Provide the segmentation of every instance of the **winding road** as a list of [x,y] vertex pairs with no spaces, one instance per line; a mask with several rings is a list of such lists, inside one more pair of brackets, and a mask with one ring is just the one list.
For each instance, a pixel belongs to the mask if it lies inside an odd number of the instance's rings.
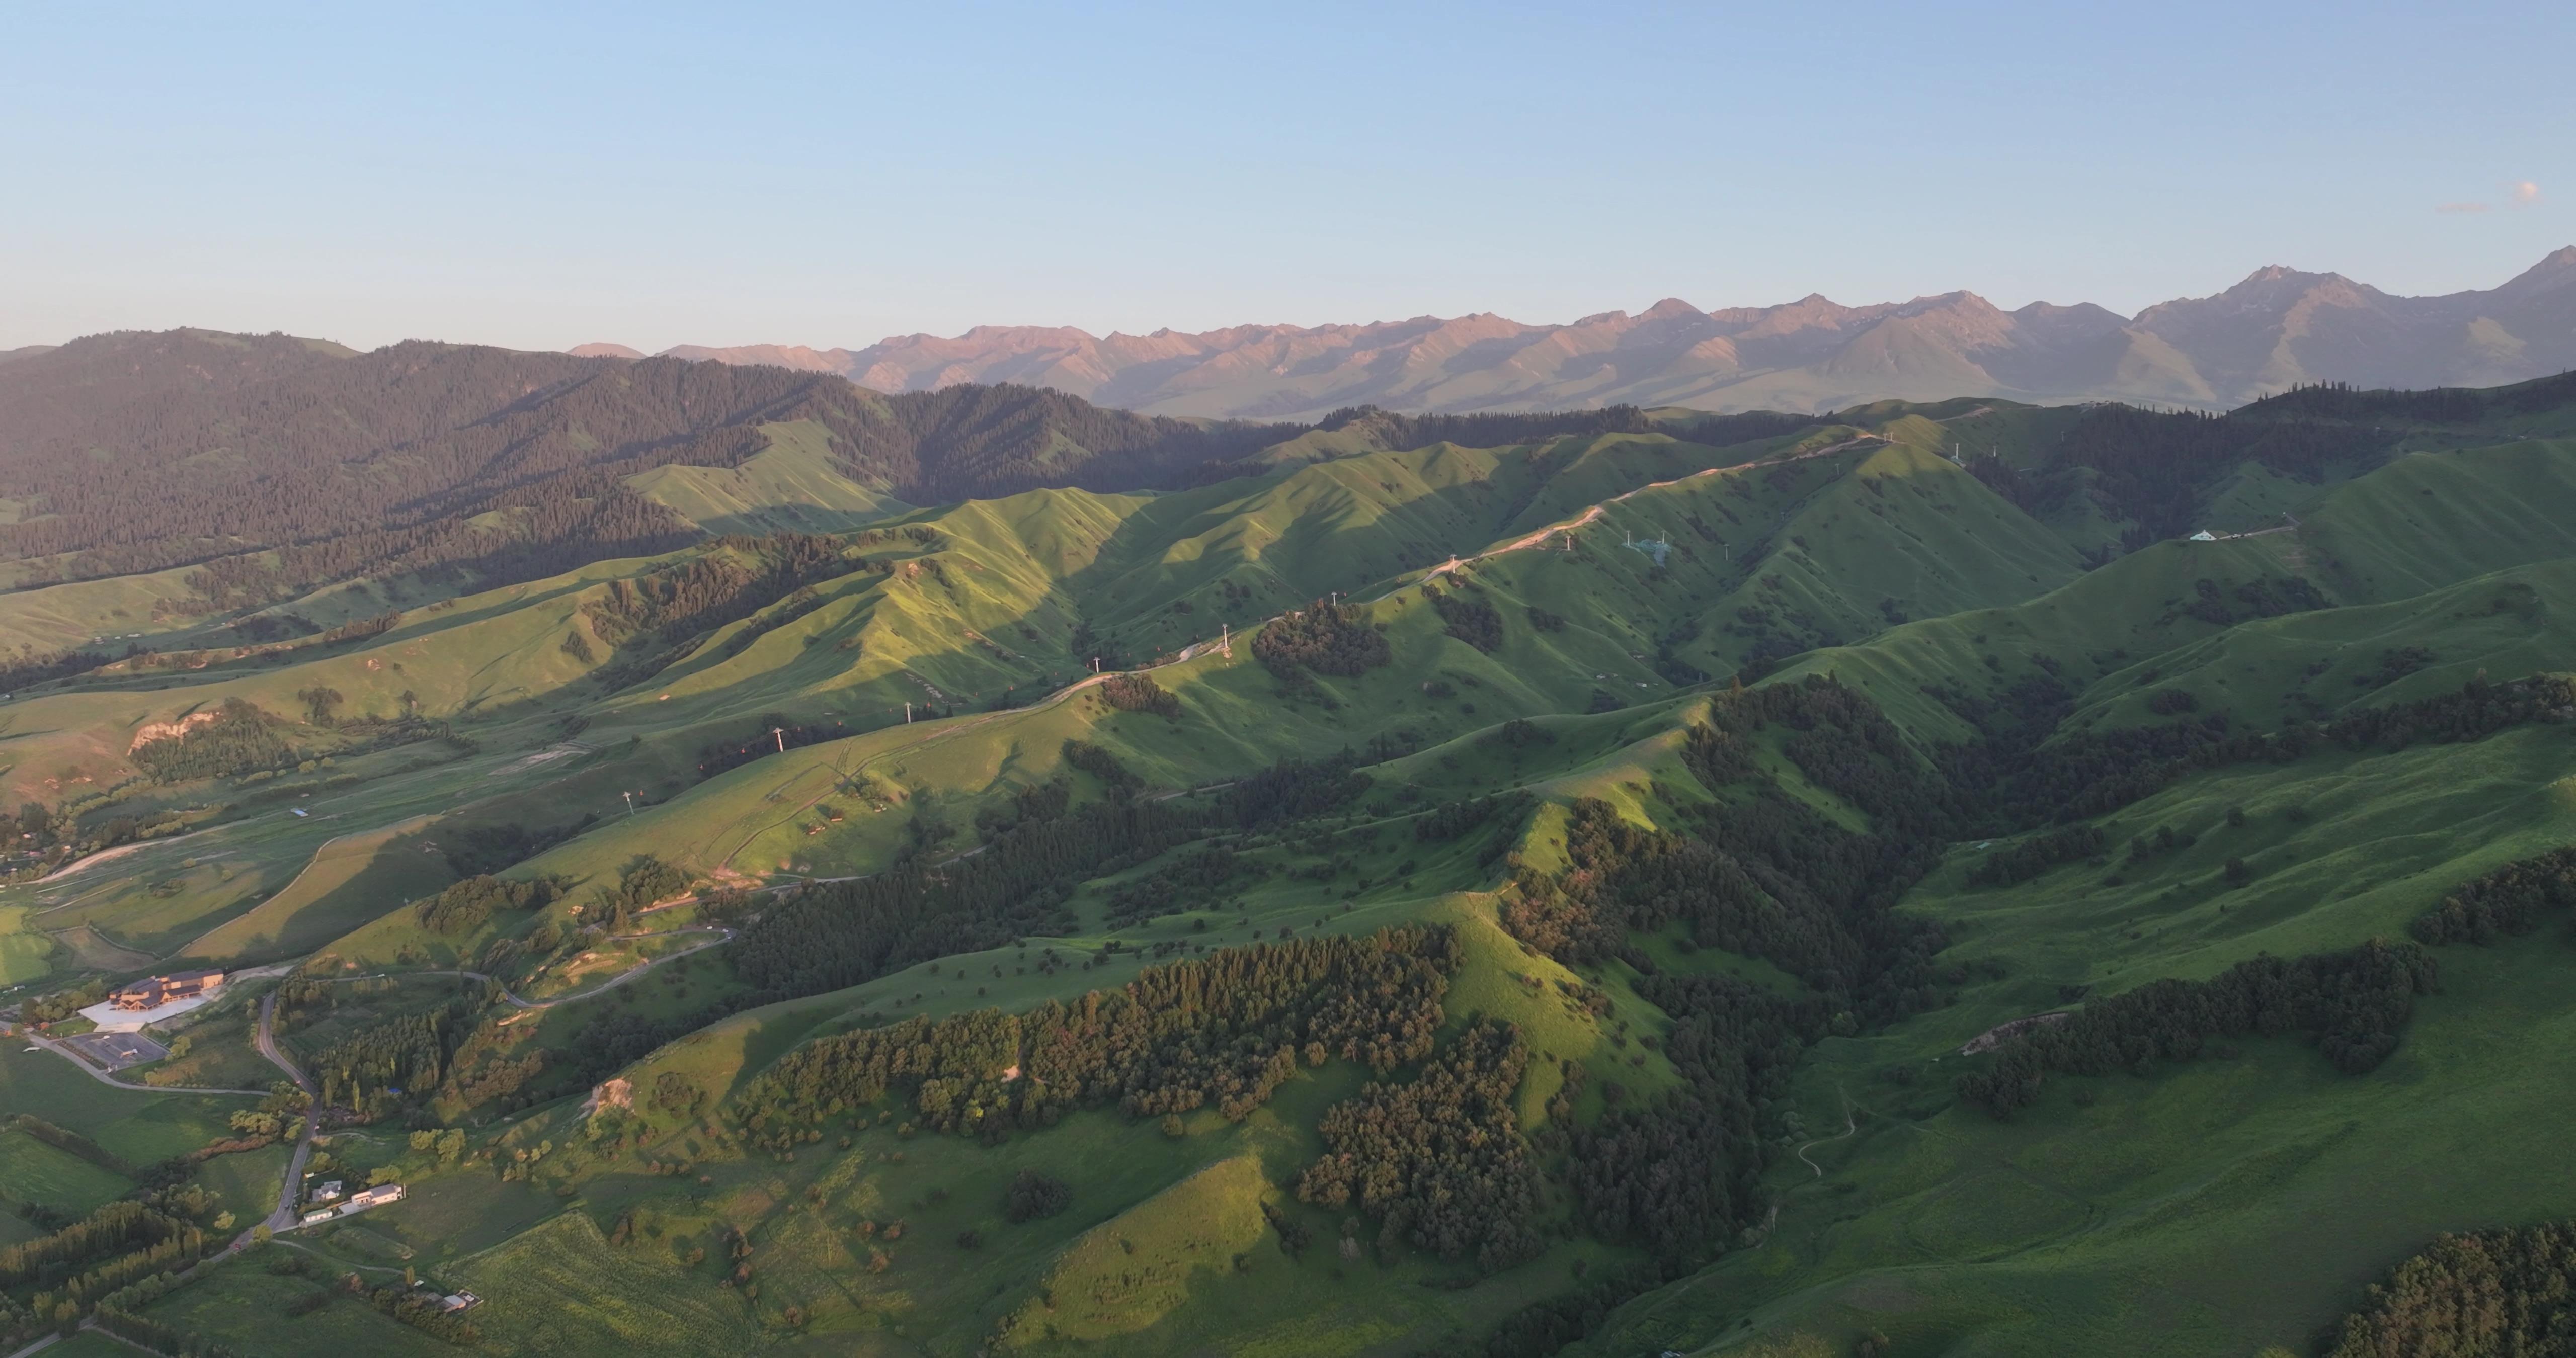
[[[263,998],[255,1042],[262,1056],[288,1074],[309,1099],[299,1139],[284,1175],[277,1206],[264,1223],[272,1233],[290,1228],[296,1221],[296,1198],[317,1132],[321,1105],[318,1090],[310,1078],[285,1056],[275,1042],[273,1025],[276,996],[273,991]],[[237,1253],[249,1245],[253,1234],[245,1231],[226,1252]]]
[[1846,1098],[1847,1125],[1844,1132],[1831,1137],[1812,1140],[1798,1147],[1794,1154],[1813,1171],[1815,1178],[1819,1180],[1823,1177],[1822,1168],[1806,1154],[1811,1147],[1849,1138],[1856,1133],[1856,1110]]
[[58,1054],[97,1081],[122,1090],[151,1093],[266,1096],[267,1090],[176,1086],[159,1086],[123,1081],[97,1068],[58,1041],[32,1032],[24,1032],[23,1036],[35,1045]]

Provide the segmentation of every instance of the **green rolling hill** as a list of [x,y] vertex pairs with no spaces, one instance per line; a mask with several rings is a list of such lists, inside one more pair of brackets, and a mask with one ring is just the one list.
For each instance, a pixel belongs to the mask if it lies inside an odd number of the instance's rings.
[[[974,391],[894,415],[774,400],[717,427],[729,452],[564,473],[650,506],[669,536],[586,538],[572,561],[315,572],[298,544],[259,547],[267,580],[76,547],[95,578],[28,556],[0,612],[31,639],[0,709],[0,985],[19,1022],[57,1024],[112,982],[192,964],[235,969],[234,989],[118,1091],[12,1046],[0,1158],[0,1331],[33,1333],[63,1303],[251,1354],[357,1342],[400,1353],[1169,1354],[2360,1354],[2337,1326],[2440,1232],[2524,1229],[2576,1214],[2554,1118],[2569,1024],[2562,854],[2574,842],[2576,391],[2555,379],[2485,393],[2294,392],[2220,419],[1976,400],[1870,404],[1811,419],[1656,412],[1422,421],[1361,411],[1290,431],[1108,432],[1081,411]],[[252,1043],[267,999],[277,1040],[330,1106],[325,1171],[406,1185],[400,1202],[286,1234],[171,1283],[75,1225],[128,1200],[193,1260],[265,1214],[299,1111],[267,1065]],[[239,382],[322,381],[358,356],[253,345]],[[1017,485],[1070,430],[1112,475]],[[403,1271],[480,1303],[451,1316],[405,1301]],[[503,535],[557,510],[456,497]],[[81,656],[121,613],[152,647]],[[41,1239],[96,1279],[7,1253]],[[1051,434],[963,438],[1025,415]]]

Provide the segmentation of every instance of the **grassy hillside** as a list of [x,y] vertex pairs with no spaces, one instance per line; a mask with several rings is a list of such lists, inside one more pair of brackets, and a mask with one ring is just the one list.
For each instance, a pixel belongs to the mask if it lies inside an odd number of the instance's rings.
[[[274,983],[281,1048],[331,1093],[330,1174],[404,1182],[403,1201],[259,1248],[143,1305],[147,1316],[252,1353],[345,1343],[479,1352],[1088,1353],[2242,1353],[2305,1345],[2431,1235],[2576,1215],[2545,1142],[2564,1026],[2562,928],[2423,947],[2425,981],[2336,992],[2451,892],[2575,841],[2573,447],[2520,406],[2487,420],[2271,410],[2196,424],[1952,400],[1877,404],[1777,427],[1635,417],[1494,446],[1384,447],[1391,422],[1356,416],[1238,478],[1163,490],[1048,489],[913,508],[842,475],[824,434],[784,421],[737,467],[662,466],[628,484],[712,536],[692,547],[409,604],[382,624],[142,658],[35,683],[0,707],[0,807],[35,803],[0,910],[0,999],[50,1014],[74,988],[194,961],[263,969],[178,1052],[129,1078],[260,1088],[252,1002]],[[26,1132],[0,1132],[0,1197],[83,1213],[145,1190],[146,1164],[218,1140],[253,1099],[119,1090],[13,1044],[8,1103],[99,1141],[123,1169]],[[484,1299],[447,1344],[362,1297],[297,1301],[346,1272],[388,1287],[403,1273]],[[175,1172],[206,1191],[174,1211],[259,1210],[287,1151],[271,1143]],[[2332,994],[2249,1027],[2175,1001],[2269,968]],[[2144,1011],[2166,1025],[2108,1060],[2047,1044]],[[391,596],[343,581],[342,623]],[[2138,539],[2170,519],[2241,530]]]

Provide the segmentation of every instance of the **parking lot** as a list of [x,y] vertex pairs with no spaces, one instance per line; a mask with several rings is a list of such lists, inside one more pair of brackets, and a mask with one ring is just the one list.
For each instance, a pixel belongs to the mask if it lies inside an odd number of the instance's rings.
[[161,1059],[168,1054],[164,1047],[139,1033],[91,1033],[62,1039],[63,1045],[71,1048],[91,1064],[112,1073],[134,1065]]

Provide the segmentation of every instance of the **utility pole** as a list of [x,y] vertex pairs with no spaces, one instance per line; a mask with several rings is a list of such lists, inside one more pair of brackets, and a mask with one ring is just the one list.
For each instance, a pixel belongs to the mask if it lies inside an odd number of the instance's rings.
[[783,736],[783,727],[773,729],[772,735],[776,738],[778,751],[783,754],[784,749]]
[[912,723],[912,706],[907,700],[904,705],[905,709],[905,720],[906,724]]
[[1100,671],[1100,658],[1096,656],[1093,659],[1094,672],[1096,676]]
[[634,815],[633,793],[629,791],[621,794],[625,799],[630,818]]

